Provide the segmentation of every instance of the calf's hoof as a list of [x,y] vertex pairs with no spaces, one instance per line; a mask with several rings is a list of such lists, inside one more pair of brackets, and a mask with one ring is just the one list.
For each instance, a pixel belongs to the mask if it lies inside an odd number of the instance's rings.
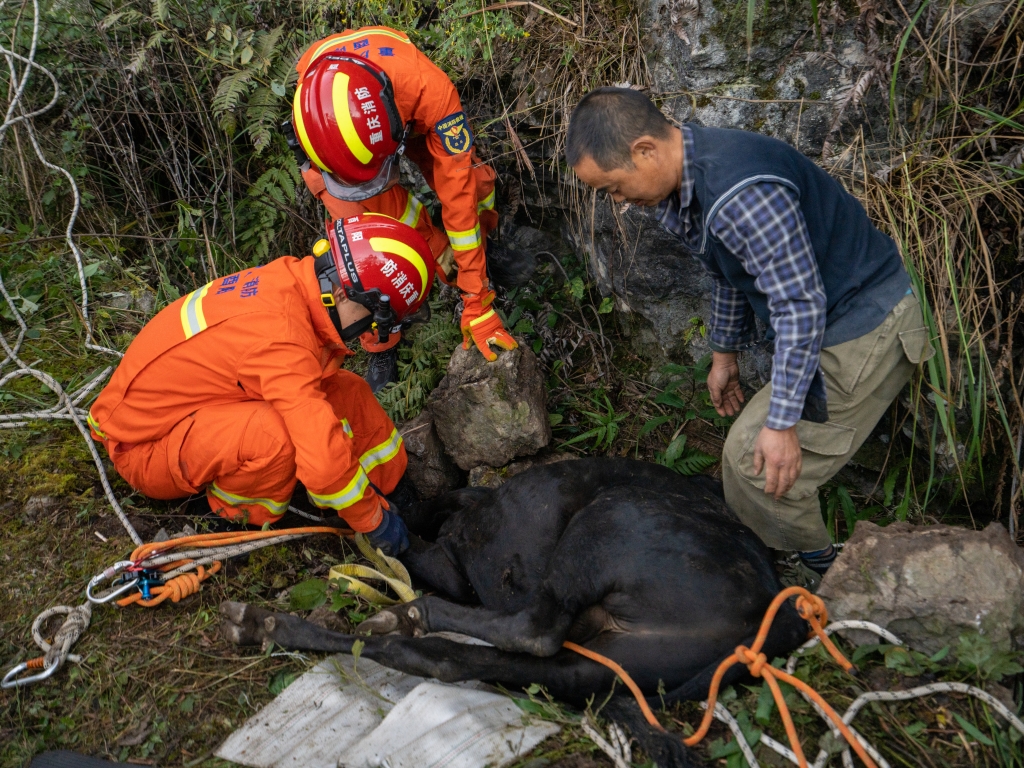
[[276,622],[273,613],[247,604],[225,600],[220,606],[219,610],[224,619],[221,625],[222,633],[227,640],[238,645],[245,646],[260,645],[265,647],[273,641],[268,635],[276,628]]
[[424,633],[419,626],[420,610],[414,606],[408,605],[400,605],[383,609],[375,615],[363,621],[358,628],[359,632],[366,632],[372,635],[400,635],[408,637],[420,636]]

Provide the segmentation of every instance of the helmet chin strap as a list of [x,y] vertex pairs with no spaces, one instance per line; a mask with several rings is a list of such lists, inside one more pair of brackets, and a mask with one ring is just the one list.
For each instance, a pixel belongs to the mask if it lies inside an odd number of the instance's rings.
[[[339,322],[336,326],[343,341],[347,343],[355,339],[372,327],[373,323],[373,316],[369,315],[345,327],[341,328]],[[334,314],[337,314],[336,309]]]

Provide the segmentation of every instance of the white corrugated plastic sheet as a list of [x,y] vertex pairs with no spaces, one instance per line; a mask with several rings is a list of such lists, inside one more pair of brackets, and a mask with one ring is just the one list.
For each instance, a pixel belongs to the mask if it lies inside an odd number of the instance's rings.
[[509,697],[492,692],[480,683],[444,684],[390,670],[370,660],[340,654],[325,660],[297,679],[276,698],[228,738],[215,754],[220,758],[256,768],[478,768],[504,765],[522,756],[559,729],[557,725],[527,717]]

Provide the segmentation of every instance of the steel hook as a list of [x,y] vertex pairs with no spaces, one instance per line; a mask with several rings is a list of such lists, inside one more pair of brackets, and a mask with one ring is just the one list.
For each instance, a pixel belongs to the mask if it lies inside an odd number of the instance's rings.
[[129,568],[136,564],[132,561],[120,561],[91,579],[86,590],[86,597],[92,604],[103,604],[108,602],[136,586],[139,581],[137,577],[99,596],[94,596],[92,589],[106,580],[112,579]]
[[7,672],[0,684],[0,688],[9,689],[24,686],[47,679],[55,673],[61,666],[61,661],[58,657],[58,660],[48,667],[44,667],[41,671],[34,675],[18,678],[20,674],[31,668],[27,662],[20,663]]

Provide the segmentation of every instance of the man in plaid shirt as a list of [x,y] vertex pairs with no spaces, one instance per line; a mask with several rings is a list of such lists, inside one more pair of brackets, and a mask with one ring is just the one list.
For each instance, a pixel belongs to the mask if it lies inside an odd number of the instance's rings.
[[[614,201],[655,207],[659,222],[682,242],[713,278],[709,335],[714,360],[707,380],[712,401],[721,416],[738,416],[729,433],[723,454],[723,482],[728,505],[773,548],[799,551],[806,565],[823,574],[836,556],[820,513],[817,491],[859,448],[929,348],[919,303],[912,292],[895,243],[872,226],[861,206],[841,185],[788,145],[756,134],[691,125],[674,128],[646,96],[627,88],[600,88],[585,96],[572,115],[567,138],[566,160],[584,182],[610,195]],[[744,406],[736,355],[757,342],[756,315],[767,324],[774,346],[772,381]]]

